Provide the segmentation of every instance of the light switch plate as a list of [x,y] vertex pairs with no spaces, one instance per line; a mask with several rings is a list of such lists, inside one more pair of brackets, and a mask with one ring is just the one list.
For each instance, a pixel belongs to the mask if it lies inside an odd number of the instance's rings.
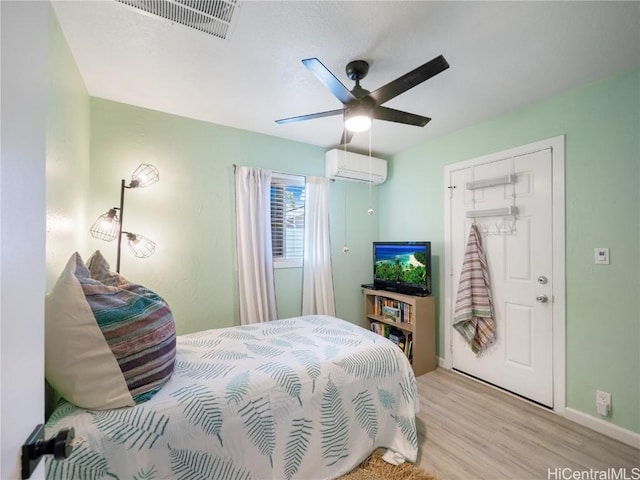
[[594,258],[595,264],[608,265],[609,265],[610,261],[609,260],[609,248],[595,248],[594,253]]

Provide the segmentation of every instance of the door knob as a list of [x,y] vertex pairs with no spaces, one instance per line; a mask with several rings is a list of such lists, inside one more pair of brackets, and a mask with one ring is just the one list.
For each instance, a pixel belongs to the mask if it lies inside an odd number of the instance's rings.
[[543,294],[536,297],[536,301],[537,301],[541,303],[545,303],[549,300],[548,299],[547,295]]
[[70,455],[72,450],[71,441],[73,440],[75,432],[73,427],[62,428],[56,435],[48,440],[44,440],[44,425],[40,424],[35,429],[22,447],[22,480],[29,479],[36,468],[40,460],[43,455],[53,455],[56,460],[61,460],[66,458]]

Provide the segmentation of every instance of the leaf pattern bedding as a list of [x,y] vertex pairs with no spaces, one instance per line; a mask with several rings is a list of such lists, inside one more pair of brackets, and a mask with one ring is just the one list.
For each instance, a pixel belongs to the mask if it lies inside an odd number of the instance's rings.
[[417,437],[415,420],[418,404],[415,379],[410,365],[400,349],[384,337],[334,317],[315,315],[242,326],[211,330],[177,337],[176,365],[173,376],[153,398],[136,406],[106,411],[84,410],[62,400],[46,424],[47,438],[66,426],[75,427],[74,448],[69,458],[61,462],[47,458],[47,480],[74,479],[169,480],[333,479],[351,470],[378,447],[387,447],[414,463],[417,455]]

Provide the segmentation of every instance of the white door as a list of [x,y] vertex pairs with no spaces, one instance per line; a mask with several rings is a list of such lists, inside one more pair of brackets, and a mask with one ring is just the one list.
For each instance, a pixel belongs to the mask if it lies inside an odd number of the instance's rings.
[[[480,356],[475,355],[459,333],[453,328],[451,334],[452,367],[458,370],[547,406],[553,407],[553,317],[552,150],[549,148],[536,152],[494,160],[450,172],[451,198],[451,294],[451,308],[455,308],[456,292],[470,227],[473,220],[478,227],[486,255],[491,284],[497,335],[497,341]],[[494,214],[485,210],[503,209],[514,206],[518,211],[515,217]],[[466,183],[480,180],[491,180],[495,185],[468,189]],[[506,184],[508,175],[514,175],[515,182]],[[486,215],[468,218],[467,212]]]
[[[18,2],[0,1],[0,23],[2,80],[1,85],[1,123],[0,186],[1,194],[0,225],[0,479],[15,480],[21,478],[21,447],[37,425],[44,423],[44,327],[46,196],[46,118],[49,81],[47,73],[48,30],[51,8],[50,2]],[[45,476],[44,460],[30,478],[39,480]]]

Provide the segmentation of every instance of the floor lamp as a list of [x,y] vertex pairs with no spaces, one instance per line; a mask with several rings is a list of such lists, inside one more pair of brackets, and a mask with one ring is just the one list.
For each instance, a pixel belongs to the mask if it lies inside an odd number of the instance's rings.
[[151,256],[155,250],[155,243],[146,237],[139,234],[123,231],[122,227],[124,207],[124,195],[125,189],[143,188],[153,184],[159,181],[159,172],[155,166],[148,164],[141,164],[133,173],[129,185],[126,185],[124,179],[121,180],[120,199],[119,207],[114,207],[104,214],[99,217],[90,228],[90,232],[93,237],[105,241],[112,241],[117,239],[117,249],[116,272],[120,273],[120,265],[122,236],[126,234],[128,244],[134,255],[139,258],[145,258]]

